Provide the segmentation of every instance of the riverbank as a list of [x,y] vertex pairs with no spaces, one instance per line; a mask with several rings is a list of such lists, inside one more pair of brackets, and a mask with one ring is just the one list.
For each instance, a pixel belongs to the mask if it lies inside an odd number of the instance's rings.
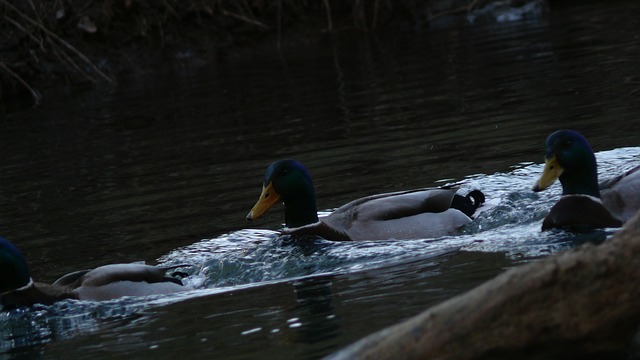
[[530,11],[533,3],[533,16],[547,5],[541,1],[450,0],[428,1],[424,0],[389,2],[377,0],[329,1],[302,2],[282,0],[277,2],[216,0],[212,1],[187,0],[183,1],[119,0],[100,2],[85,1],[81,2],[41,0],[30,0],[16,3],[0,0],[0,9],[4,19],[0,26],[0,31],[5,35],[0,44],[0,99],[4,109],[38,104],[43,101],[42,88],[69,85],[115,85],[120,75],[141,73],[170,63],[206,62],[222,53],[253,46],[266,42],[278,47],[291,42],[316,38],[337,32],[374,32],[392,28],[419,29],[468,22],[470,13],[476,18],[488,10],[494,11],[496,6]]

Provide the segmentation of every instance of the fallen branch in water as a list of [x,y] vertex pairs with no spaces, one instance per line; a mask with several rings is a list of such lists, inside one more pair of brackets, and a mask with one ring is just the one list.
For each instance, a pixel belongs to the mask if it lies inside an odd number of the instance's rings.
[[373,334],[332,355],[329,359],[471,359],[504,358],[531,359],[556,358],[560,359],[605,358],[628,358],[634,336],[640,323],[640,281],[640,212],[611,239],[600,245],[588,245],[529,264],[512,269],[468,292],[431,308],[404,322]]

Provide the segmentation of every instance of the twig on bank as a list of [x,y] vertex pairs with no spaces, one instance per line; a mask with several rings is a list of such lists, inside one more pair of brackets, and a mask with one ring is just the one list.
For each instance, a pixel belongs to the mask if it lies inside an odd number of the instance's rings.
[[[56,47],[52,47],[55,53],[61,61],[65,61],[73,68],[87,79],[93,83],[97,83],[97,80],[85,72],[67,53],[63,51],[59,51]],[[51,41],[49,38],[49,42],[51,43]]]
[[365,5],[364,0],[356,0],[354,3],[352,11],[353,11],[354,23],[356,28],[366,32],[368,31],[367,26],[367,21],[366,16]]
[[[229,16],[245,22],[256,26],[261,28],[265,30],[270,30],[270,27],[264,24],[257,20],[251,19],[243,15],[233,13],[226,10],[222,10],[222,12],[225,16]],[[0,0],[3,1],[5,0]]]
[[6,66],[4,62],[0,61],[0,68],[4,69],[9,75],[15,79],[27,89],[31,94],[33,98],[36,105],[39,105],[41,102],[41,95],[33,88],[21,77],[7,66]]
[[480,2],[484,0],[473,0],[467,7],[467,11],[469,12],[475,9]]
[[282,32],[282,0],[278,0],[277,19],[277,48],[281,50]]
[[429,17],[428,20],[430,22],[441,17],[452,15],[464,12],[468,12],[468,6],[462,6],[464,7],[460,7],[448,10],[441,12]]
[[163,1],[163,3],[166,9],[177,19],[181,18],[180,17],[177,12],[171,5],[168,1],[164,0]]
[[114,85],[115,83],[112,79],[103,72],[89,59],[81,52],[73,46],[50,30],[42,24],[34,20],[12,5],[5,0],[0,0],[0,3],[4,4],[8,8],[12,10],[25,20],[43,31],[51,38],[55,40],[61,44],[72,52],[82,60],[98,74],[98,75],[111,84]]
[[380,0],[376,0],[374,6],[374,10],[372,22],[372,30],[375,30],[377,23],[378,16],[379,10]]
[[333,31],[332,18],[330,4],[329,5],[329,0],[324,0],[324,3],[327,15],[328,31],[331,32]]
[[256,18],[251,6],[248,2],[249,1],[245,0],[241,2],[235,2],[237,7],[243,15],[246,12],[251,18],[255,20]]
[[35,36],[19,23],[15,20],[6,15],[4,15],[4,20],[13,25],[21,31],[23,32],[30,38],[35,42],[38,43],[40,50],[44,52],[45,50],[43,44],[43,40]]
[[460,13],[468,13],[475,9],[479,3],[484,0],[473,0],[470,4],[456,8],[441,12],[436,14],[432,16],[428,19],[429,22],[441,17],[449,15],[452,15]]

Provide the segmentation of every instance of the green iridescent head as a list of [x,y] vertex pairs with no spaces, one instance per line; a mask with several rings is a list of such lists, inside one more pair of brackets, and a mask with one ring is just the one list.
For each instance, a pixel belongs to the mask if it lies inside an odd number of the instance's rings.
[[541,191],[549,187],[556,179],[560,180],[563,190],[563,195],[576,194],[582,194],[600,197],[598,181],[596,158],[586,138],[576,131],[570,130],[560,130],[549,135],[546,141],[545,167],[542,175],[533,188],[534,191]]
[[318,220],[314,186],[309,172],[299,161],[288,159],[274,162],[268,166],[265,175],[262,192],[258,201],[247,216],[247,220],[253,220],[261,216],[277,203],[282,202],[285,206],[285,223],[287,227],[298,227],[314,223]]

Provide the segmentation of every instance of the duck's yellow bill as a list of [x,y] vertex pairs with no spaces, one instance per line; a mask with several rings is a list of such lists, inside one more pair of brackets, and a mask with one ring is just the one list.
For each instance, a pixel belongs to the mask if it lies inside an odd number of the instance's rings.
[[266,186],[263,186],[262,192],[258,201],[251,210],[246,217],[247,220],[252,220],[256,219],[260,217],[265,213],[273,206],[280,201],[280,196],[274,189],[272,183],[270,183]]
[[558,163],[556,157],[554,156],[551,158],[545,160],[545,165],[543,173],[532,189],[532,190],[537,192],[544,190],[550,186],[560,177],[564,170]]

